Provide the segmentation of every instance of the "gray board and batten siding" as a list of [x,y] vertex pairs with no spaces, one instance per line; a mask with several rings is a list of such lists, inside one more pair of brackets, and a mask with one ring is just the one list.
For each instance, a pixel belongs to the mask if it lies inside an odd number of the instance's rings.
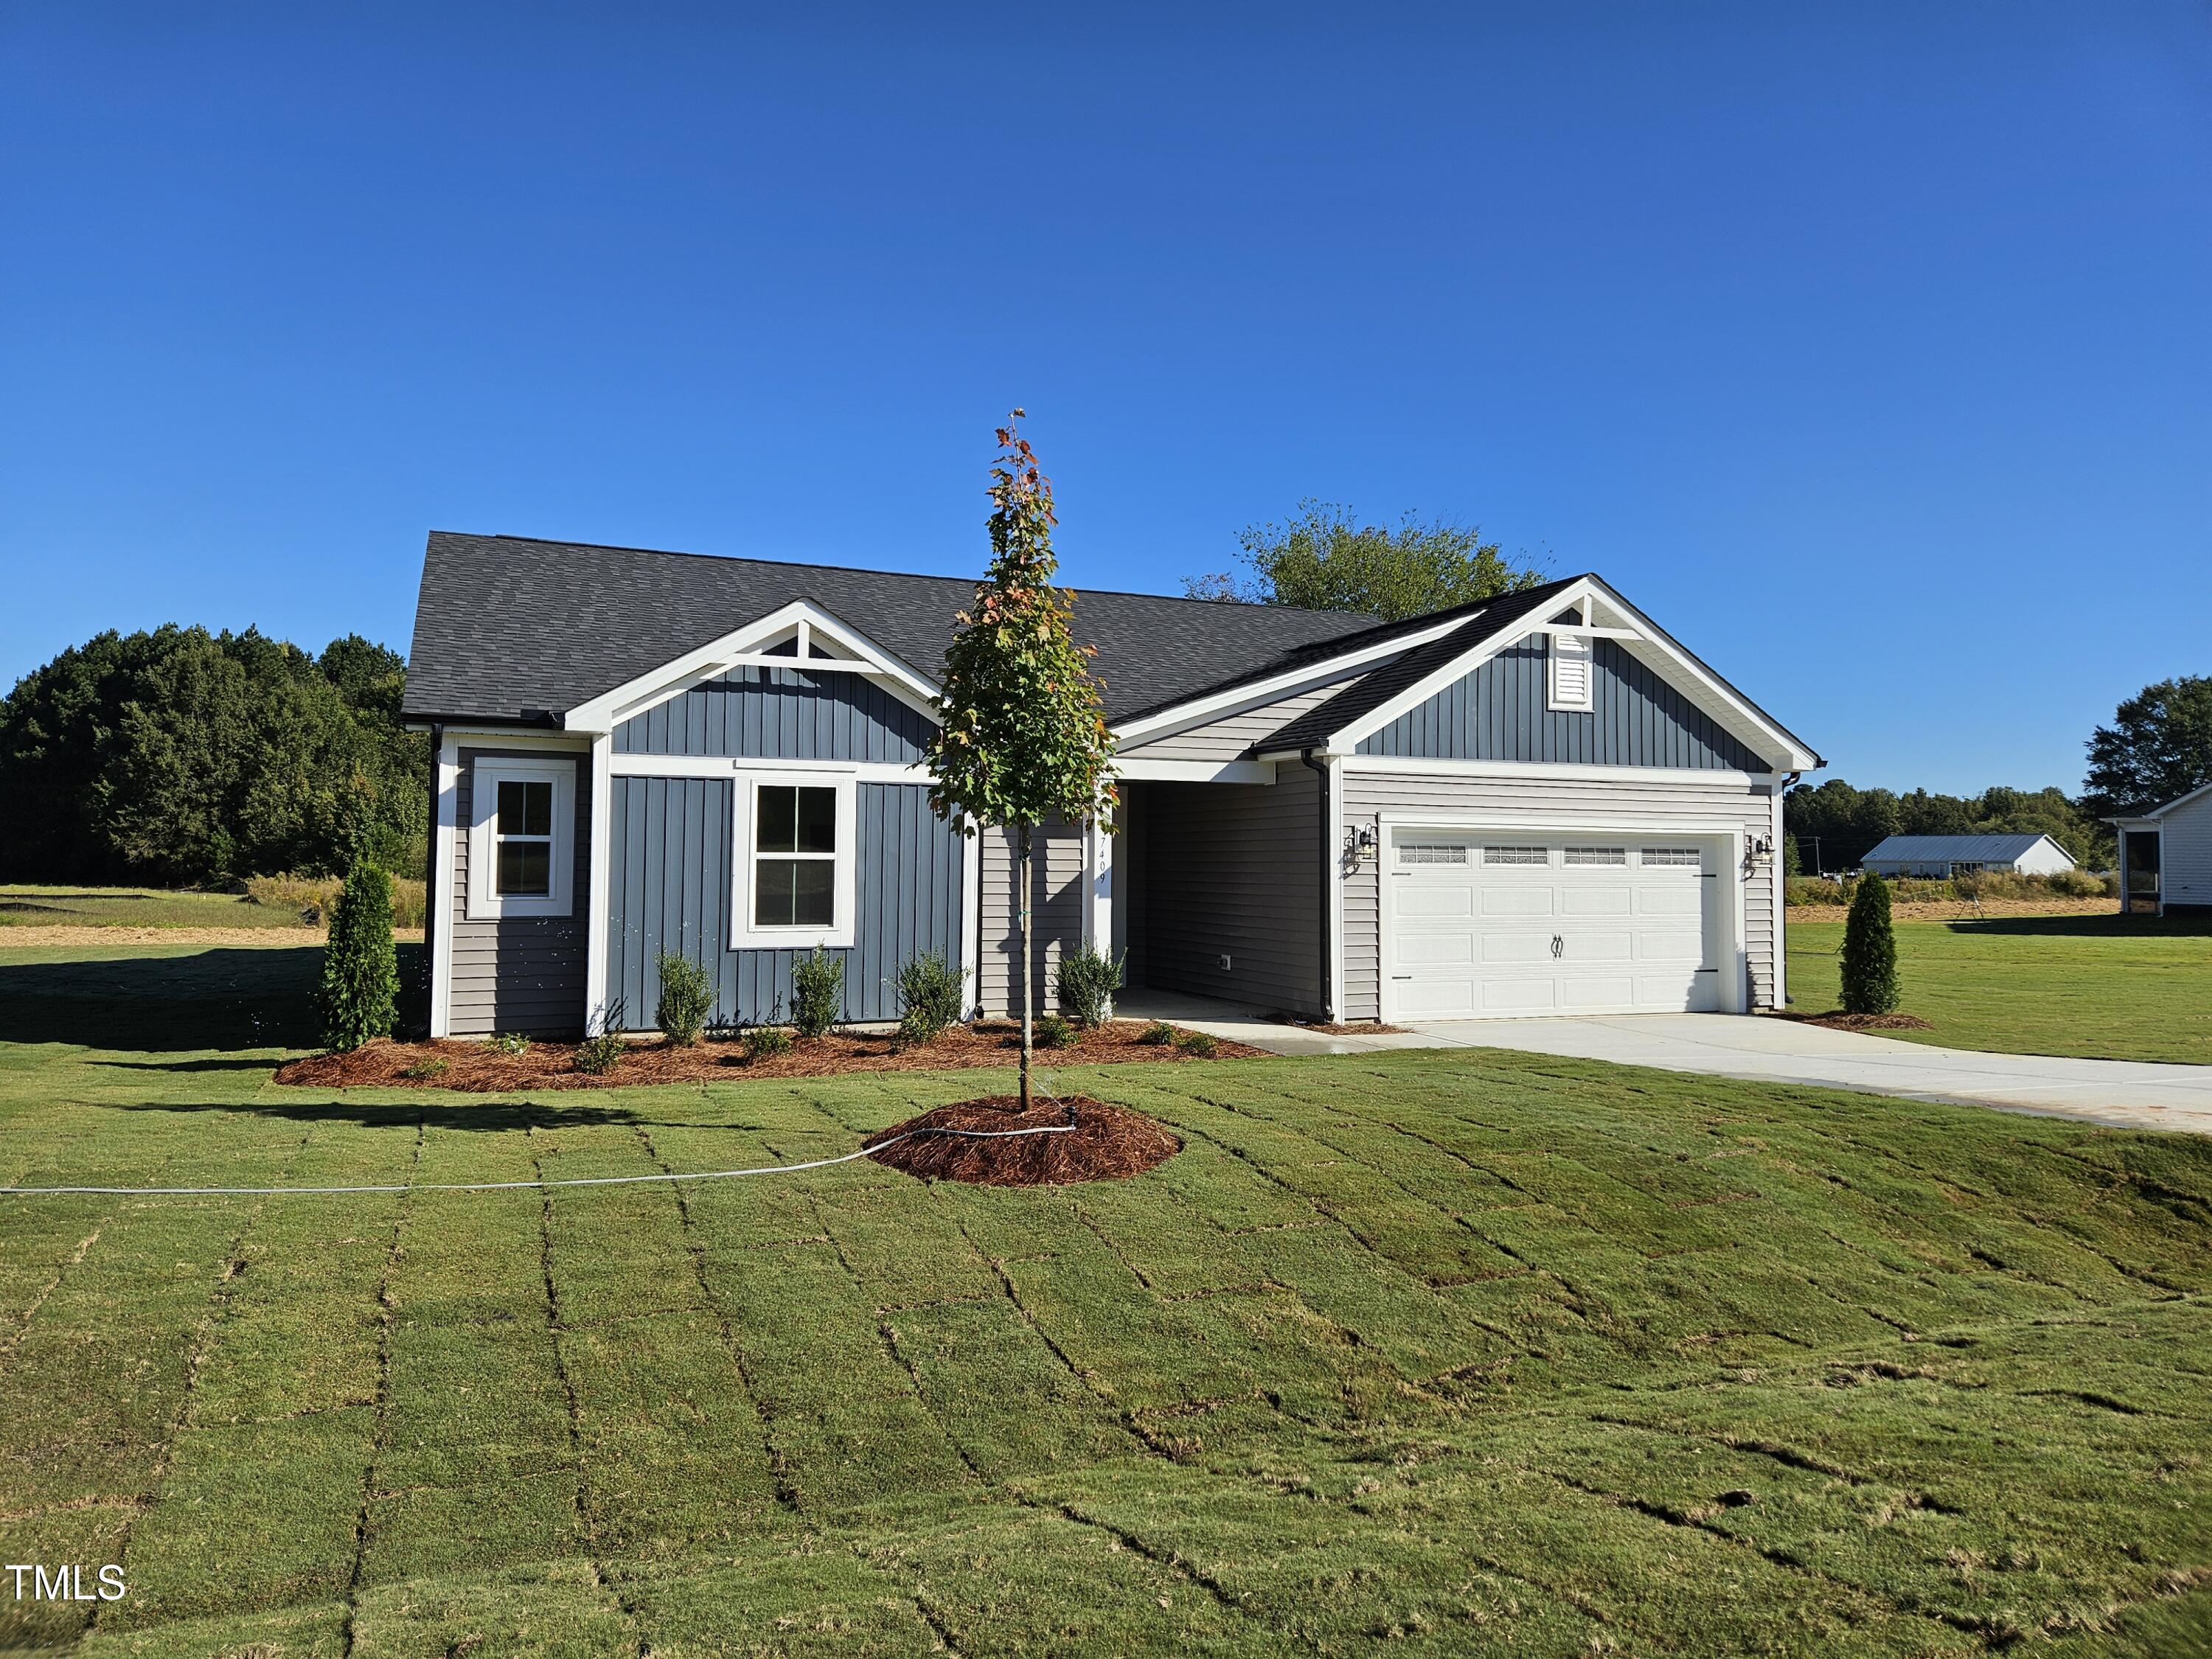
[[[731,949],[732,780],[623,775],[612,780],[608,994],[625,1027],[652,1030],[659,995],[658,958],[664,951],[688,956],[704,964],[716,993],[716,1023],[754,1024],[791,1015],[791,966],[808,951]],[[964,864],[962,838],[931,811],[925,786],[862,782],[856,787],[856,925],[854,945],[828,950],[845,963],[843,1018],[857,1021],[889,1021],[900,1014],[894,976],[902,965],[918,954],[934,953],[957,966],[960,951]]]
[[589,756],[577,755],[571,915],[562,917],[470,918],[467,901],[475,770],[477,761],[498,757],[544,760],[547,750],[469,747],[459,750],[456,787],[448,1028],[455,1036],[509,1032],[551,1038],[574,1036],[585,1024],[591,817],[599,805],[591,799]]
[[[690,956],[706,967],[716,990],[716,1020],[750,1024],[790,1015],[792,964],[808,950],[731,949],[732,780],[629,774],[613,779],[607,998],[623,1025],[652,1030],[659,993],[657,959],[665,951]],[[917,710],[859,674],[751,667],[689,688],[617,726],[613,747],[621,755],[917,764],[922,759],[931,723]],[[855,787],[855,943],[828,950],[845,962],[844,1018],[870,1022],[898,1018],[895,974],[908,958],[928,952],[959,965],[964,865],[960,836],[932,812],[922,785],[864,781]]]
[[1358,744],[1357,753],[1371,756],[1765,772],[1768,764],[1616,641],[1599,639],[1592,655],[1592,709],[1587,712],[1547,709],[1547,653],[1540,641],[1528,641],[1507,647]]
[[922,761],[933,724],[927,716],[872,682],[849,672],[810,674],[801,670],[747,668],[689,689],[619,725],[613,748],[617,754],[832,760],[916,765]]

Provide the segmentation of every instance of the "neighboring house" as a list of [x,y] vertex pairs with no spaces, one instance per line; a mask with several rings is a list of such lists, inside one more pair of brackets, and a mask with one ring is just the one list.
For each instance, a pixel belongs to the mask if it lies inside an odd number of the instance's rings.
[[2049,836],[2039,834],[1950,836],[1891,836],[1870,850],[1862,860],[1862,869],[1887,877],[1901,876],[1948,879],[1954,876],[1984,871],[2002,871],[2031,875],[2052,875],[2076,869],[2076,860]]
[[2107,818],[2118,832],[2121,908],[2125,912],[2137,898],[2154,897],[2160,915],[2212,915],[2212,783],[2135,816]]
[[[1778,843],[1782,790],[1820,757],[1594,575],[1408,621],[1092,591],[1074,595],[1074,635],[1096,647],[1123,803],[1110,825],[1045,825],[1034,858],[1038,1006],[1048,1006],[1059,955],[1080,943],[1127,952],[1131,987],[1217,997],[1306,1017],[1345,1019],[1773,1007],[1783,1002]],[[434,737],[435,807],[429,935],[434,1033],[569,1033],[606,1022],[650,1027],[662,951],[704,962],[725,1022],[762,1022],[788,1011],[793,957],[818,946],[843,955],[848,1018],[896,1018],[895,972],[918,952],[939,953],[964,974],[971,1006],[996,1014],[1021,1005],[1012,837],[959,835],[930,812],[924,763],[938,672],[970,580],[440,532],[427,545],[404,712]]]

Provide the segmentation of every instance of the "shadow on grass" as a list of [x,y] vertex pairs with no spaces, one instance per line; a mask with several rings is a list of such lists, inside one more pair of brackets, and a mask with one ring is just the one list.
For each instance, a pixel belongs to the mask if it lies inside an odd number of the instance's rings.
[[2079,939],[2195,937],[2212,936],[2212,917],[2161,917],[2142,915],[2122,915],[2116,911],[2109,914],[1954,919],[1943,924],[1952,931],[1976,933]]
[[369,1103],[349,1101],[283,1101],[260,1099],[245,1102],[150,1102],[104,1105],[99,1109],[133,1113],[199,1114],[251,1115],[301,1124],[345,1122],[369,1127],[424,1126],[432,1128],[501,1132],[600,1127],[694,1128],[737,1127],[653,1119],[625,1107],[593,1103],[574,1104],[464,1098],[455,1101]]
[[273,1062],[265,1057],[239,1057],[235,1058],[198,1058],[187,1060],[142,1061],[137,1060],[105,1060],[90,1062],[102,1067],[172,1073],[204,1073],[270,1069]]
[[0,965],[0,1042],[70,1043],[98,1049],[149,1053],[313,1047],[319,1036],[312,994],[323,955],[319,943],[312,945],[209,949],[185,955],[120,955]]

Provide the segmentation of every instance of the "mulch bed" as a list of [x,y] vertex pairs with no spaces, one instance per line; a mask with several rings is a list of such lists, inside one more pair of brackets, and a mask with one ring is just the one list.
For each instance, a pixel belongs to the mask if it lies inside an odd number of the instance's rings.
[[[874,1161],[921,1178],[1002,1186],[1035,1186],[1127,1178],[1157,1166],[1182,1149],[1181,1141],[1148,1117],[1121,1107],[1079,1095],[1060,1101],[1036,1096],[1026,1115],[1020,1110],[1018,1097],[1001,1095],[939,1107],[870,1135],[862,1145],[875,1149]],[[934,1129],[999,1131],[1072,1123],[1076,1127],[1067,1133],[988,1138],[914,1132]]]
[[1917,1016],[1899,1012],[1873,1015],[1848,1013],[1838,1011],[1818,1015],[1787,1012],[1776,1016],[1796,1022],[1848,1031],[1912,1030],[1931,1030],[1936,1029],[1931,1023]]
[[[319,1087],[436,1088],[486,1093],[631,1086],[653,1084],[825,1076],[868,1072],[945,1070],[1018,1064],[1018,1028],[1006,1021],[951,1028],[929,1044],[901,1045],[890,1034],[835,1032],[817,1039],[797,1039],[788,1054],[750,1060],[737,1041],[711,1040],[682,1048],[655,1041],[632,1043],[612,1071],[596,1074],[577,1071],[574,1044],[534,1042],[520,1055],[502,1054],[481,1040],[452,1039],[415,1043],[379,1039],[349,1053],[318,1054],[289,1062],[275,1073],[278,1084]],[[1042,1072],[1070,1066],[1128,1062],[1176,1062],[1188,1058],[1175,1045],[1139,1042],[1144,1024],[1119,1021],[1081,1032],[1071,1048],[1036,1048],[1034,1064]],[[1265,1057],[1261,1049],[1218,1039],[1215,1058]]]

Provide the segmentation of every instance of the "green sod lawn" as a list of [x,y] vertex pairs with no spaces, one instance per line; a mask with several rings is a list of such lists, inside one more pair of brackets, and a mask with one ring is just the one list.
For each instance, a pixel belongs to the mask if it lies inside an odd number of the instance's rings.
[[[1977,1110],[1464,1050],[1057,1072],[1054,1081],[1152,1112],[1186,1139],[1184,1153],[1135,1181],[1047,1191],[924,1185],[870,1164],[719,1184],[307,1198],[0,1198],[0,1560],[124,1565],[125,1600],[73,1606],[0,1600],[0,1645],[157,1656],[1420,1652],[1466,1656],[2179,1654],[2212,1649],[2212,1142]],[[276,1089],[270,1048],[236,1048],[242,998],[265,1001],[263,1042],[294,1042],[313,951],[0,955],[0,1174],[18,1184],[397,1184],[700,1170],[828,1156],[917,1108],[1003,1086],[1000,1074],[905,1075],[508,1098]]]
[[186,927],[304,930],[296,909],[253,903],[242,895],[109,887],[0,885],[0,927],[29,928],[51,926]]
[[[1931,1021],[1934,1030],[1885,1032],[1885,1036],[1960,1048],[2148,1060],[2212,1063],[2212,922],[2113,914],[1954,922],[1902,921],[1896,924],[1904,1010]],[[1789,991],[1800,1012],[1821,1012],[1836,1006],[1843,924],[1791,922],[1787,928]]]

